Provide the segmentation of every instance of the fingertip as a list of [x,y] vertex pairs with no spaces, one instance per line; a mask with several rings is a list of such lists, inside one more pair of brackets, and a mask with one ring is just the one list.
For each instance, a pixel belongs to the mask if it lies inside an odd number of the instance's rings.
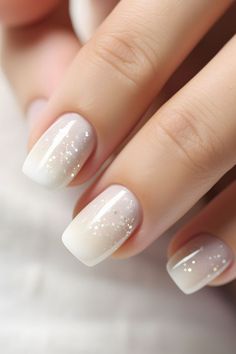
[[186,294],[194,293],[210,283],[215,279],[224,274],[234,262],[234,255],[230,247],[220,239],[207,233],[203,233],[194,236],[175,253],[170,258],[167,264],[167,270],[171,278],[182,291]]

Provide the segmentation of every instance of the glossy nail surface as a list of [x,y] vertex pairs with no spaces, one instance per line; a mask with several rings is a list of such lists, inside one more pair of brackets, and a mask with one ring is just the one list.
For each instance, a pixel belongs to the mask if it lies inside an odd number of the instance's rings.
[[65,231],[62,238],[64,245],[68,248],[70,252],[86,265],[92,266],[100,262],[109,256],[123,244],[134,231],[140,223],[141,215],[140,206],[138,201],[134,195],[125,187],[118,185],[112,185],[105,190],[86,206],[74,219]]
[[65,186],[70,183],[82,167],[92,152],[95,145],[95,139],[94,132],[89,122],[79,115],[75,113],[69,113],[64,115],[55,122],[42,136],[33,147],[26,159],[22,169],[24,174],[36,182],[44,186],[54,188]]
[[168,262],[167,266],[167,270],[172,279],[183,292],[187,294],[194,293],[209,283],[218,276],[230,265],[233,260],[233,251],[221,240],[208,234],[200,234],[189,241],[172,256]]

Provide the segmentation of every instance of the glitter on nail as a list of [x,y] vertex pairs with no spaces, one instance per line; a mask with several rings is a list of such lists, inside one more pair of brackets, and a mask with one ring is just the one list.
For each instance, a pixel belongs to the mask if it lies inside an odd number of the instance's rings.
[[47,186],[58,187],[66,185],[75,177],[93,150],[94,144],[94,140],[93,129],[87,121],[76,113],[68,113],[59,118],[42,136],[35,145],[28,156],[23,167],[23,172],[37,182]]
[[[73,237],[77,238],[76,244],[79,246],[75,249],[70,249],[70,241],[66,241],[66,236],[62,238],[70,250],[80,259],[85,263],[89,265],[94,265],[111,254],[133,233],[140,221],[140,213],[139,204],[134,195],[124,187],[118,185],[114,185],[109,187],[104,191],[81,211],[68,228],[65,233],[72,235],[69,229],[76,227],[76,232]],[[129,203],[131,199],[133,202]]]
[[202,234],[190,240],[172,256],[167,265],[167,269],[171,277],[176,283],[185,293],[189,294],[194,292],[206,285],[222,273],[229,265],[233,259],[233,254],[230,248],[219,239],[207,234]]

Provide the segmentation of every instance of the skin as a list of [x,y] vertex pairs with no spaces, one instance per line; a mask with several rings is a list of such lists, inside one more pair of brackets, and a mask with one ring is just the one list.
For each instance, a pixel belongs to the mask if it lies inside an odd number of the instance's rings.
[[[184,243],[203,228],[223,239],[236,254],[235,221],[236,209],[234,201],[236,196],[235,180],[236,122],[235,115],[236,77],[236,42],[234,21],[236,10],[235,5],[229,9],[232,1],[218,0],[213,3],[202,0],[188,2],[188,6],[181,1],[151,1],[123,0],[99,27],[89,42],[82,47],[74,33],[68,13],[67,1],[43,1],[35,9],[33,0],[25,0],[25,6],[18,7],[19,2],[0,0],[0,10],[3,32],[2,65],[25,112],[34,99],[43,97],[49,100],[46,108],[38,121],[31,129],[29,148],[35,143],[46,129],[65,111],[79,112],[91,122],[97,132],[97,149],[72,184],[82,183],[92,177],[106,159],[114,152],[118,155],[80,199],[75,209],[75,215],[90,201],[109,185],[115,183],[124,185],[136,194],[143,208],[143,223],[136,233],[116,252],[116,257],[129,257],[142,251],[177,221],[201,198],[213,188],[214,195],[222,191],[215,199],[174,236],[169,249],[169,257]],[[214,285],[221,285],[236,278],[236,268],[234,264],[214,281]],[[109,13],[115,2],[107,2],[99,13],[101,18],[94,20],[96,26]],[[148,113],[140,124],[140,118],[154,101],[155,109]],[[214,186],[220,181],[220,189]],[[132,131],[139,122],[138,130]],[[203,41],[196,45],[206,33]]]

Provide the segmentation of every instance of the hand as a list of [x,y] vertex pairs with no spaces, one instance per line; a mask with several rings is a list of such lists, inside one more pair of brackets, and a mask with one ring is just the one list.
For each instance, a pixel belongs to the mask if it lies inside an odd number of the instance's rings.
[[[213,2],[192,0],[187,2],[176,0],[160,1],[122,0],[81,50],[71,27],[66,2],[58,1],[53,13],[40,22],[19,28],[6,27],[4,31],[4,67],[24,108],[31,104],[30,116],[37,106],[31,101],[36,98],[51,98],[32,126],[29,144],[31,150],[23,168],[24,172],[34,180],[48,187],[56,187],[84,182],[90,178],[113,152],[117,150],[159,93],[156,112],[148,113],[148,120],[133,137],[85,194],[76,207],[76,216],[63,235],[63,241],[73,254],[86,264],[93,266],[116,251],[116,257],[126,257],[136,254],[144,249],[179,219],[228,172],[235,166],[236,136],[235,102],[236,92],[236,43],[234,19],[236,7],[232,7],[227,15],[209,36],[173,76],[175,71],[210,28],[227,10],[233,1],[218,0]],[[186,293],[192,293],[208,283],[220,285],[235,278],[236,228],[236,184],[233,176],[233,182],[214,199],[183,229],[175,236],[170,246],[168,271],[179,287]],[[221,51],[207,64],[209,57],[202,55],[202,50],[207,43],[207,54],[214,56],[208,46],[223,44],[232,37]],[[65,69],[78,50],[75,58],[64,75]],[[56,1],[51,1],[51,6],[55,6]],[[163,87],[172,76],[162,92]]]

